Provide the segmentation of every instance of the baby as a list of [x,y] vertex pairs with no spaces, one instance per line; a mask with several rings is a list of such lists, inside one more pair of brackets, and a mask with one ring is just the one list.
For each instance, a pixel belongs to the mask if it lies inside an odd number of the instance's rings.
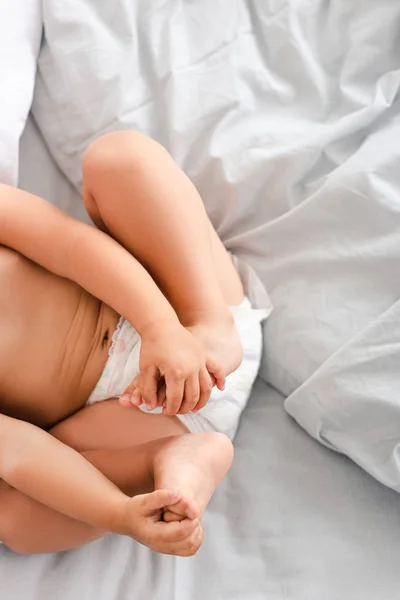
[[201,545],[203,533],[200,520],[214,490],[229,469],[233,456],[232,439],[258,370],[261,353],[261,324],[266,312],[253,309],[245,296],[238,272],[211,225],[195,188],[159,144],[133,131],[105,135],[89,146],[83,157],[83,189],[86,208],[97,229],[72,218],[41,199],[4,185],[0,186],[0,480],[0,541],[21,553],[50,552],[73,548],[111,532],[128,535],[157,551],[185,556],[194,554]]

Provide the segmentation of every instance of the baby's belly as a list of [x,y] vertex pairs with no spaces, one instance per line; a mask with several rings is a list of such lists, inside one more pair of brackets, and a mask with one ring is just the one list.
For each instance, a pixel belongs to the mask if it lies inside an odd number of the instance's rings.
[[100,376],[106,362],[113,332],[118,322],[118,315],[111,309],[70,281],[55,276],[10,250],[0,246],[0,412],[29,421],[43,427],[48,427],[76,411],[85,403]]

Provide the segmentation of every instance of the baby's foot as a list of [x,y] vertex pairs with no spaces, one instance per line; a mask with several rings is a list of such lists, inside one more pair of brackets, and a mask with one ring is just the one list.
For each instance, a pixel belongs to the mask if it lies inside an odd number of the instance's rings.
[[164,522],[181,521],[187,517],[200,520],[213,493],[231,465],[233,458],[233,447],[229,439],[221,433],[206,433],[204,434],[188,434],[174,438],[157,453],[153,463],[155,487],[159,489],[179,489],[182,493],[182,498],[164,508]]
[[128,499],[123,506],[122,526],[116,527],[116,531],[130,536],[137,541],[158,552],[182,556],[191,556],[197,552],[203,540],[203,531],[198,518],[190,519],[184,513],[179,522],[164,522],[163,517],[164,511],[179,504],[179,509],[185,513],[186,507],[190,505],[190,500],[185,499],[180,492],[169,489],[158,489],[152,493],[140,495]]
[[229,311],[224,315],[206,315],[187,327],[192,334],[201,341],[211,358],[215,360],[222,367],[225,377],[238,368],[242,360],[242,348],[238,332],[233,318]]

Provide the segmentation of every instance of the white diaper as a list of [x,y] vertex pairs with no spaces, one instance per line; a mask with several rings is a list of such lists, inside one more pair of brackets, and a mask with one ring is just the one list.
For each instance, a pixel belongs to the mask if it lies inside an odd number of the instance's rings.
[[[261,323],[267,316],[265,309],[252,309],[249,299],[245,298],[241,305],[231,308],[243,347],[243,360],[239,368],[226,378],[226,389],[222,392],[214,387],[207,405],[197,413],[190,413],[177,416],[191,432],[219,431],[224,433],[232,439],[236,432],[240,416],[246,404],[260,365],[262,350],[262,330]],[[113,337],[113,341],[110,351],[108,360],[98,383],[90,396],[88,402],[90,404],[119,396],[139,372],[140,336],[129,322],[121,318]],[[159,414],[162,409],[157,407],[151,414]],[[140,408],[145,412],[149,412],[144,405]]]

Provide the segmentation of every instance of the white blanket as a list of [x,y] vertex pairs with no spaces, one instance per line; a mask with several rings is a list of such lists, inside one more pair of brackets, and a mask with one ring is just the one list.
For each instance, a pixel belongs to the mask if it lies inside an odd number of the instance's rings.
[[34,86],[37,60],[42,32],[41,5],[40,0],[14,0],[10,2],[0,2],[0,183],[17,184],[19,160],[19,141],[26,122],[32,101]]
[[400,301],[398,301],[324,363],[310,379],[293,393],[285,402],[285,409],[312,435],[327,446],[346,454],[380,481],[386,485],[400,491],[400,388],[399,384],[400,352]]

